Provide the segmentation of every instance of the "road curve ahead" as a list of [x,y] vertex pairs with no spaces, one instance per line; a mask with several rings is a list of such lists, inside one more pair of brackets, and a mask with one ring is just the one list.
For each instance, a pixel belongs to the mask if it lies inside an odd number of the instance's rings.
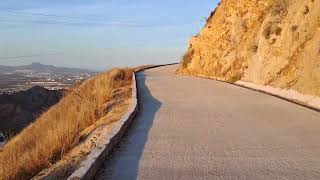
[[181,179],[185,180],[192,179],[278,179],[320,179],[320,114],[316,112],[286,101],[250,90],[225,83],[200,78],[174,75],[175,65],[147,70],[137,75],[140,111],[127,134],[98,173],[95,179],[114,179],[118,180],[127,179],[144,179],[148,180],[167,179]]

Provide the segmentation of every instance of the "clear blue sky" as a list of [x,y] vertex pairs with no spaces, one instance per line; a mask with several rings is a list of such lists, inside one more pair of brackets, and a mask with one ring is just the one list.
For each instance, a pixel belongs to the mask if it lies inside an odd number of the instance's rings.
[[27,64],[33,62],[37,62],[61,66],[87,68],[100,70],[118,66],[130,66],[144,64],[158,64],[178,61],[187,48],[189,37],[198,33],[204,23],[205,19],[217,5],[218,0],[163,0],[159,1],[143,0],[40,0],[1,0],[0,7],[0,64],[11,65]]

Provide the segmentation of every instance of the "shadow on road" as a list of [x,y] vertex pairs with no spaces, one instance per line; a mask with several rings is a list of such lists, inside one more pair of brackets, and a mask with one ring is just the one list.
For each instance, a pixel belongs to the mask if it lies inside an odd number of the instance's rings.
[[106,161],[103,167],[97,175],[96,179],[131,179],[137,179],[139,168],[139,162],[143,153],[148,137],[149,132],[155,118],[156,112],[161,108],[161,102],[154,98],[150,92],[146,84],[146,76],[144,72],[142,72],[137,74],[138,94],[139,111],[135,119],[128,132],[124,136],[119,145],[115,148],[110,157]]

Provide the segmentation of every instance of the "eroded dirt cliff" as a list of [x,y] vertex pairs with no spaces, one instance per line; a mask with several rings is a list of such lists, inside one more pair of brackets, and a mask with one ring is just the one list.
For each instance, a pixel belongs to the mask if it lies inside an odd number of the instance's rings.
[[177,72],[184,74],[197,75],[216,78],[233,82],[240,80],[266,85],[276,86],[281,88],[294,89],[302,93],[320,96],[320,0],[222,0],[219,6],[211,15],[208,19],[207,23],[198,36],[192,37],[190,41],[190,47],[183,59],[183,63]]

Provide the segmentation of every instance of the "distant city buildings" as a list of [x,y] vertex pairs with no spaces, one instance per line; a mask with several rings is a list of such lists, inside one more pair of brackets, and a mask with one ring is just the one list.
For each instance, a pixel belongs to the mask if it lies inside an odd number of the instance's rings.
[[27,71],[19,70],[21,71],[16,71],[12,73],[6,73],[0,74],[0,94],[9,94],[28,89],[35,86],[41,86],[51,90],[67,89],[71,86],[79,82],[81,82],[91,77],[93,74],[83,73],[66,74],[62,73],[38,73],[31,71]]

